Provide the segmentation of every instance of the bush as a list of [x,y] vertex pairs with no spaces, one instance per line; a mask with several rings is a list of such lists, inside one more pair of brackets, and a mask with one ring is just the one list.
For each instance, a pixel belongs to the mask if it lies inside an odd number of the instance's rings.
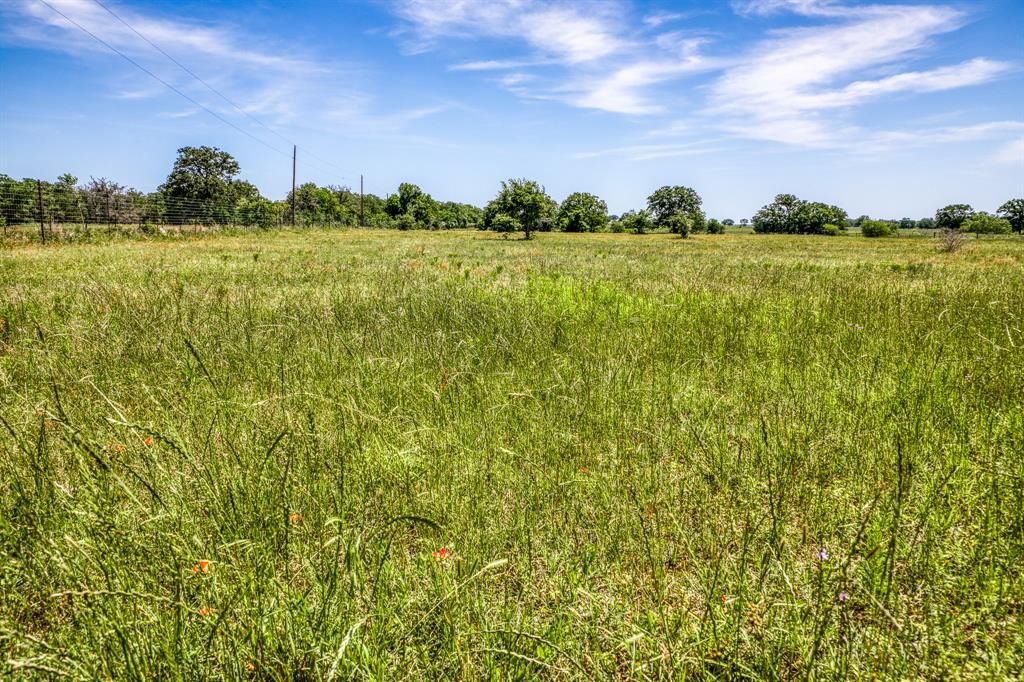
[[869,238],[884,237],[892,235],[892,227],[890,223],[884,221],[868,219],[861,222],[860,227],[862,235]]
[[609,231],[613,233],[623,233],[627,230],[621,220],[614,220],[609,223]]
[[506,214],[498,214],[491,220],[491,229],[497,232],[505,234],[522,230],[520,222],[514,218]]
[[706,225],[706,229],[709,234],[723,234],[725,231],[725,225],[716,219],[709,219]]
[[822,228],[821,234],[828,236],[839,236],[841,232],[841,228],[837,225],[828,223],[830,224],[825,224]]
[[415,229],[417,227],[417,223],[414,217],[408,213],[403,213],[396,218],[395,223],[397,229],[404,231]]
[[965,238],[962,232],[956,229],[946,228],[942,228],[939,233],[939,250],[946,253],[952,253],[958,251],[962,246]]
[[980,212],[970,216],[964,220],[960,228],[963,232],[970,233],[974,233],[978,235],[985,234],[1009,234],[1011,231],[1011,223],[1006,219],[994,216],[984,212]]

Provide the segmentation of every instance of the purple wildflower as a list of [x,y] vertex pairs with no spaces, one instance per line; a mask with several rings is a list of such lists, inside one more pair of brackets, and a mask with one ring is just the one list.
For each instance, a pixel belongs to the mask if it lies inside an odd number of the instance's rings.
[[820,548],[816,556],[819,561],[828,561],[829,556],[824,548]]
[[839,593],[838,598],[840,602],[844,603],[849,600],[849,595],[844,591]]

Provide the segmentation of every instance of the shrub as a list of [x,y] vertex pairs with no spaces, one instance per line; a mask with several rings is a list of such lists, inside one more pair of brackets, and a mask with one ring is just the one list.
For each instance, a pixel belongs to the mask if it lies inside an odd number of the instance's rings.
[[414,217],[408,213],[401,213],[395,220],[395,222],[397,229],[404,231],[415,229],[417,227],[417,223]]
[[868,219],[862,221],[860,225],[861,232],[863,236],[871,238],[891,236],[892,232],[892,227],[890,223],[884,221]]
[[1009,234],[1011,231],[1011,224],[1007,219],[994,216],[984,212],[980,212],[972,215],[965,219],[960,228],[963,232],[970,233],[974,233],[978,235],[985,234]]
[[942,228],[939,233],[939,250],[946,253],[952,253],[958,251],[962,247],[965,237],[959,230],[950,228]]
[[725,225],[716,219],[710,219],[706,225],[706,229],[709,234],[723,234],[725,230]]
[[491,222],[491,229],[500,233],[509,233],[523,230],[520,222],[511,216],[502,213],[495,216]]
[[823,226],[821,234],[828,236],[839,236],[841,232],[841,228],[837,225],[829,223]]

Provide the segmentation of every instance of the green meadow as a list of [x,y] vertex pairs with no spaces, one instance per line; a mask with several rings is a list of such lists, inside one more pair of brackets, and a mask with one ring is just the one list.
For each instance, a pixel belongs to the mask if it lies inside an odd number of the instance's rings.
[[0,255],[0,673],[14,679],[508,680],[895,679],[1012,679],[1024,668],[1024,239],[969,239],[958,253],[942,253],[934,237],[881,238],[730,234],[694,236],[542,233],[528,242],[475,231],[308,230],[12,247]]

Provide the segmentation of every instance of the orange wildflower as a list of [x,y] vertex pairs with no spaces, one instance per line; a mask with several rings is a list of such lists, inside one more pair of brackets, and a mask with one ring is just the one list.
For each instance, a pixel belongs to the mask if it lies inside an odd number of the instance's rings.
[[291,512],[288,516],[289,521],[293,524],[298,524],[301,520],[301,515],[296,512]]
[[449,557],[452,553],[446,547],[442,547],[437,550],[431,553],[433,557],[438,560],[442,560]]
[[154,445],[155,441],[153,437],[149,436],[145,438],[143,442],[145,446],[150,446]]
[[253,672],[255,670],[255,666],[253,662],[251,661],[246,661],[244,664],[245,669],[249,672]]
[[206,559],[200,559],[192,568],[193,573],[201,573],[205,574],[209,573],[211,561]]
[[727,603],[729,598],[728,595],[723,594],[721,597],[721,600],[723,604],[726,604]]
[[198,609],[198,614],[203,617],[207,617],[210,613],[210,609],[208,607],[204,606]]

